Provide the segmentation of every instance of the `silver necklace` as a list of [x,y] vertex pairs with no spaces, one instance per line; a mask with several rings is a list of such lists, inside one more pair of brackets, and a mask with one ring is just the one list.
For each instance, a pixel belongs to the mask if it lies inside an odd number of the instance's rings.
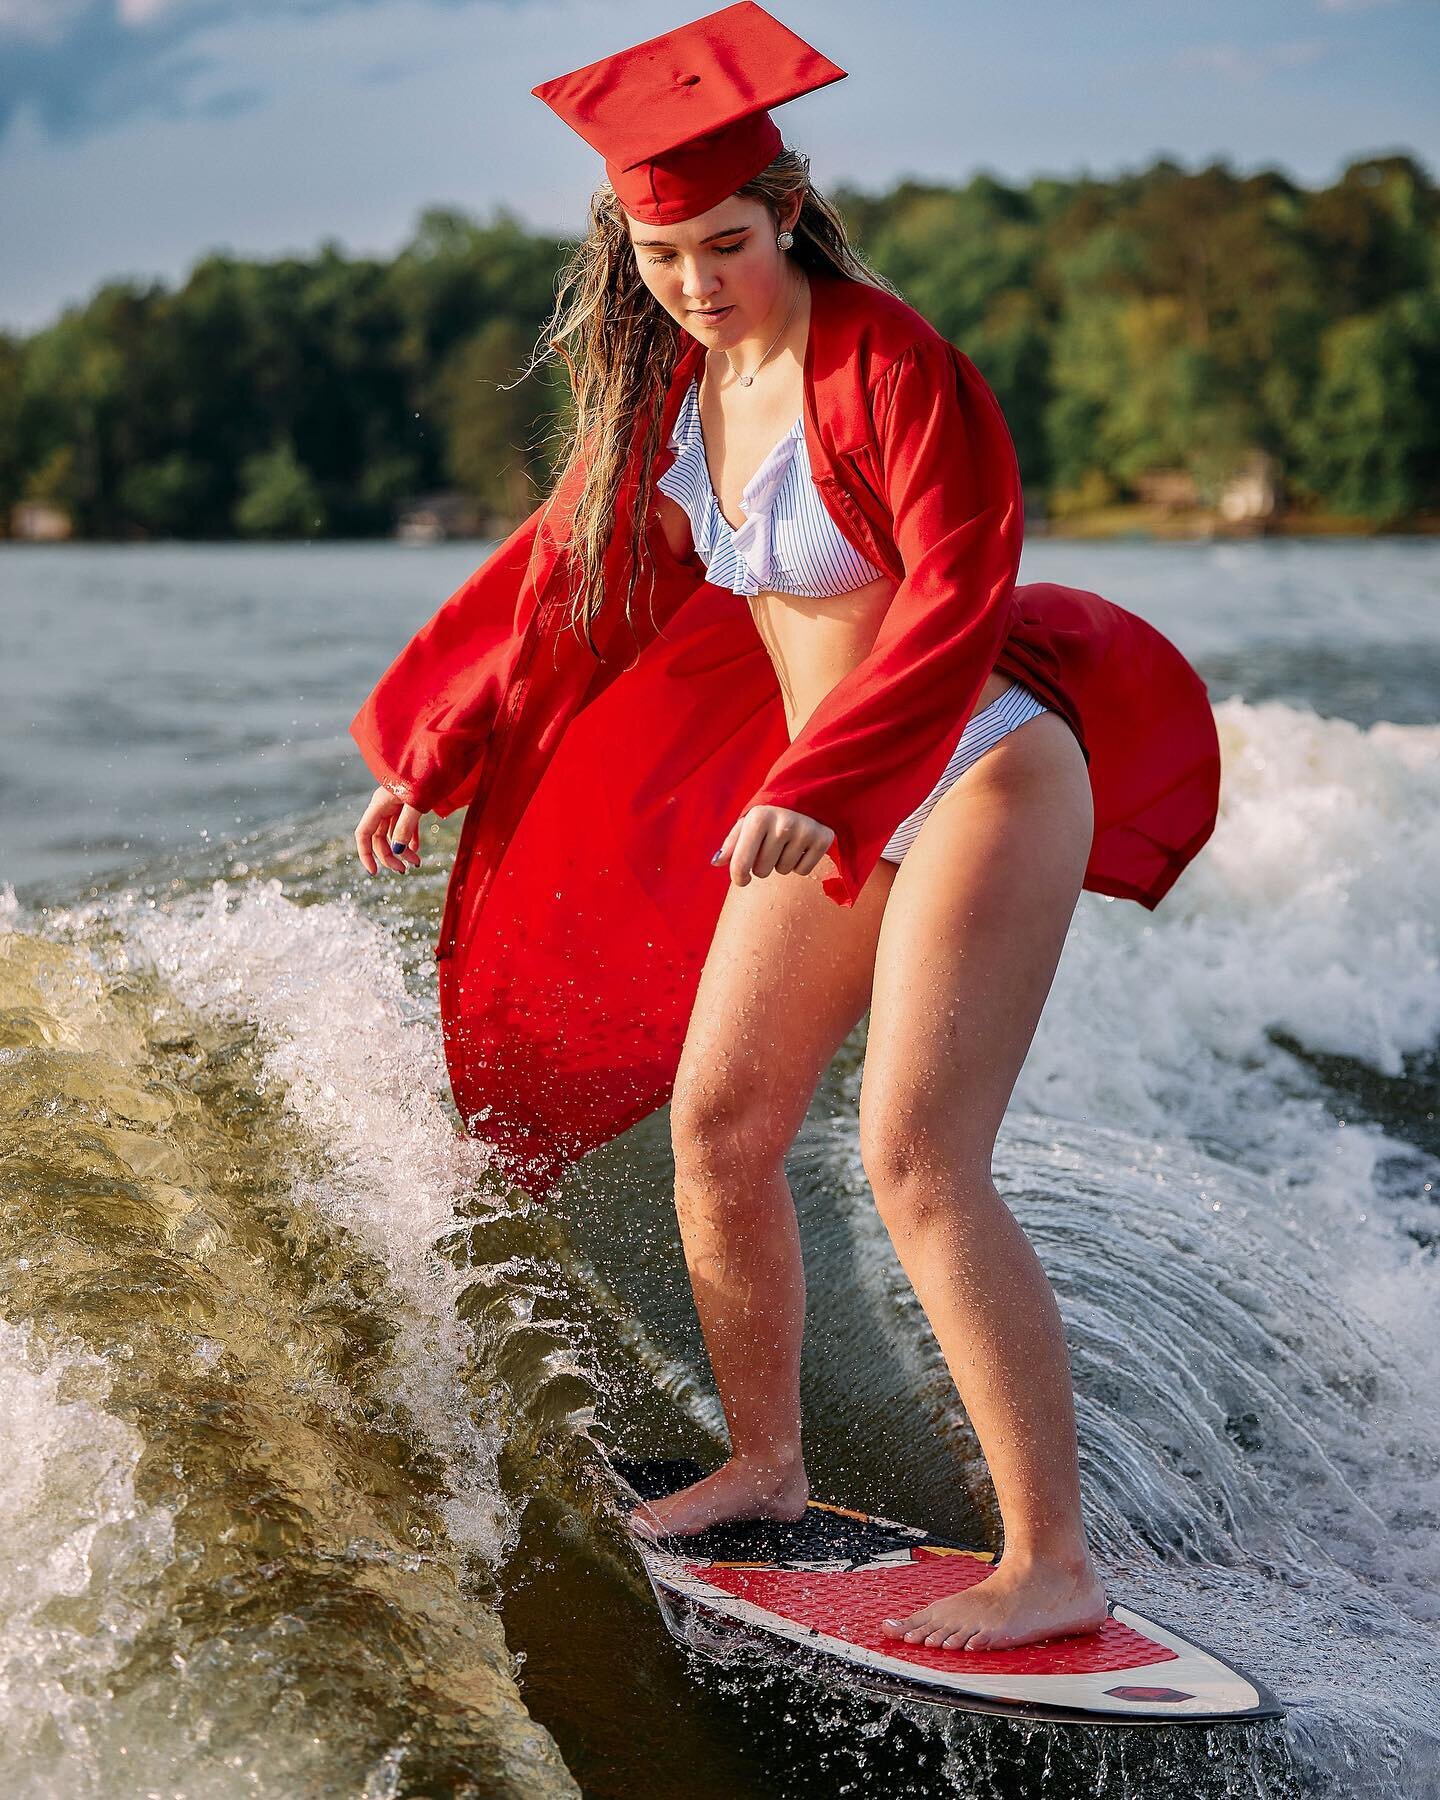
[[738,384],[748,387],[753,384],[755,377],[788,327],[797,304],[800,290],[805,283],[802,275],[794,293],[789,310],[779,332],[752,371],[747,374],[737,374]]

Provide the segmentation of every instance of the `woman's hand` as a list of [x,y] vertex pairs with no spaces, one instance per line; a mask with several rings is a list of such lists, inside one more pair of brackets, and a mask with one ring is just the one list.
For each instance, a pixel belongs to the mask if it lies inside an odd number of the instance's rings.
[[752,875],[763,877],[773,873],[810,875],[834,842],[834,831],[806,815],[780,807],[762,806],[750,808],[733,826],[712,861],[717,865],[728,860],[730,877],[739,887],[747,884]]
[[377,788],[354,834],[360,861],[371,875],[377,873],[377,860],[398,873],[420,865],[419,812],[382,786]]

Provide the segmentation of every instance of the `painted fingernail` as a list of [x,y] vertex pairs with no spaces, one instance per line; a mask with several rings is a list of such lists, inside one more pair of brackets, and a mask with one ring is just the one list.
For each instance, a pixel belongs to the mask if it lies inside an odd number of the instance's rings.
[[722,858],[723,854],[723,846],[722,849],[717,851],[711,858],[712,866],[718,864]]

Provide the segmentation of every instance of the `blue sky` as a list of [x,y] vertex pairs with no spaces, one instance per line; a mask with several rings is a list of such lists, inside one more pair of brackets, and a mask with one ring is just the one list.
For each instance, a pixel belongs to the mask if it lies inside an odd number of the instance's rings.
[[[501,0],[0,0],[0,325],[29,331],[117,275],[178,281],[209,248],[262,257],[313,250],[328,237],[355,251],[389,255],[408,236],[422,207],[444,203],[483,215],[502,203],[536,227],[579,231],[600,160],[528,91],[537,82],[700,15],[705,0]],[[962,181],[980,167],[1019,182],[1039,173],[1108,175],[1167,153],[1190,168],[1221,155],[1242,171],[1272,165],[1309,184],[1327,182],[1355,155],[1407,148],[1440,175],[1440,12],[1437,0],[1011,0],[787,0],[768,9],[849,71],[849,79],[776,110],[785,137],[811,154],[814,180],[881,188],[903,175]]]

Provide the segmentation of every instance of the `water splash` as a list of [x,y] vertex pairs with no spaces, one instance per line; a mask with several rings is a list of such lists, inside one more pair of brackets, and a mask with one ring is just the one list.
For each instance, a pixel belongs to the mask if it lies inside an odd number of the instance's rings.
[[[1426,1147],[1430,1112],[1404,1077],[1440,1043],[1440,918],[1424,900],[1440,878],[1440,729],[1348,725],[1233,699],[1217,708],[1227,769],[1221,821],[1209,851],[1154,917],[1085,896],[996,1151],[996,1182],[1033,1241],[1060,1296],[1071,1345],[1089,1525],[1112,1592],[1259,1672],[1293,1709],[1285,1734],[1306,1792],[1345,1794],[1362,1766],[1368,1795],[1404,1800],[1433,1791],[1440,1758],[1440,1538],[1440,1425],[1428,1400],[1440,1379],[1434,1312],[1434,1157]],[[848,1118],[829,1133],[832,1175],[845,1194],[862,1290],[908,1344],[971,1480],[978,1453],[918,1306],[874,1214]],[[1382,1124],[1357,1102],[1360,1071],[1388,1080]]]
[[[319,1204],[336,1179],[327,1156],[283,1098],[249,1024],[187,1009],[144,957],[124,951],[92,917],[79,948],[29,935],[12,908],[0,944],[0,1151],[16,1200],[0,1217],[0,1308],[10,1333],[0,1350],[40,1341],[64,1380],[16,1359],[3,1392],[51,1418],[25,1445],[6,1492],[21,1572],[4,1619],[6,1667],[27,1666],[43,1686],[0,1691],[0,1742],[24,1758],[16,1794],[122,1797],[150,1792],[355,1794],[561,1794],[575,1791],[551,1740],[526,1714],[480,1561],[449,1529],[504,1512],[457,1485],[489,1469],[464,1435],[467,1407],[412,1361],[438,1341],[372,1248]],[[67,1386],[78,1369],[90,1385],[72,1400]]]

